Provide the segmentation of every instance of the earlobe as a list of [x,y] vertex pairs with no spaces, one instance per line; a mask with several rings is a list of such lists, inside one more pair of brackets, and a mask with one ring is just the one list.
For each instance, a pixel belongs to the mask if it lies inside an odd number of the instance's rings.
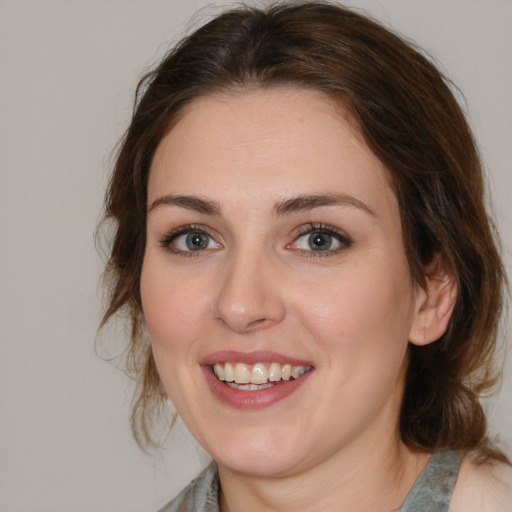
[[417,346],[426,345],[438,340],[445,332],[454,309],[457,297],[457,286],[454,274],[444,256],[438,254],[425,270],[426,280],[426,289],[418,288],[416,302],[416,311],[409,337],[409,341]]

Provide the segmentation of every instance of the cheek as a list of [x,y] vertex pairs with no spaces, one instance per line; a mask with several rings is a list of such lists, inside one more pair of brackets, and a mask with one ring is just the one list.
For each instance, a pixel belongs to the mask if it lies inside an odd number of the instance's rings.
[[[349,269],[336,279],[332,279],[321,286],[309,287],[310,292],[307,297],[296,301],[296,307],[301,309],[300,315],[307,329],[316,340],[322,344],[331,359],[337,359],[337,363],[352,368],[359,365],[369,365],[377,367],[384,359],[399,361],[403,355],[407,346],[413,311],[413,294],[407,271],[391,275],[381,271],[368,271],[368,266],[365,273],[356,268]],[[301,286],[302,290],[308,287]]]
[[186,410],[187,401],[195,401],[189,396],[194,384],[194,377],[197,366],[196,341],[200,339],[208,309],[204,300],[204,288],[199,281],[184,279],[180,273],[170,272],[168,267],[164,264],[153,265],[149,257],[143,266],[141,280],[141,295],[143,310],[148,330],[151,337],[153,354],[160,378],[172,403],[181,410]]
[[151,258],[143,264],[141,279],[141,295],[142,305],[147,326],[152,338],[155,352],[159,353],[159,348],[173,348],[173,350],[179,350],[181,346],[185,346],[194,335],[194,329],[198,327],[205,314],[205,307],[204,288],[201,283],[190,279],[185,282],[180,276],[156,265],[152,265]]

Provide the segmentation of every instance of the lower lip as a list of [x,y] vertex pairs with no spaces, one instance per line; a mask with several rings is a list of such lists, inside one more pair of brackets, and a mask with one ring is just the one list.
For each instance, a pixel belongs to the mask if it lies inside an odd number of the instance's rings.
[[259,390],[249,391],[231,388],[221,381],[216,378],[210,366],[203,366],[201,367],[212,392],[220,401],[232,407],[242,409],[260,409],[268,407],[280,401],[289,396],[301,387],[313,372],[311,369],[299,378],[288,381],[281,381],[277,384],[268,388]]

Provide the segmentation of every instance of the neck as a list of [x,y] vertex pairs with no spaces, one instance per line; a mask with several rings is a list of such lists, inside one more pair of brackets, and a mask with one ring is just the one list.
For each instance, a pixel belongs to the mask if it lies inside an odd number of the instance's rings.
[[341,453],[299,472],[271,478],[250,476],[231,472],[226,468],[219,466],[221,486],[220,505],[221,512],[235,512],[241,510],[248,512],[294,512],[299,509],[315,512],[330,510],[357,512],[391,511],[400,507],[418,476],[428,462],[429,454],[415,452],[406,447],[395,435],[387,443],[375,436],[369,444],[366,438],[361,440],[350,452]]

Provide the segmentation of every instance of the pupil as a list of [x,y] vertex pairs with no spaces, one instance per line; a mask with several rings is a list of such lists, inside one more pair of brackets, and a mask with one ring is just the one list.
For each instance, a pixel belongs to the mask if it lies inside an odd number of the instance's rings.
[[186,244],[188,249],[193,250],[198,250],[205,249],[208,244],[208,239],[206,235],[199,233],[194,233],[188,235],[186,239]]
[[330,248],[332,244],[332,240],[330,235],[319,233],[315,233],[310,236],[309,240],[311,249],[317,251],[322,250],[326,250]]

